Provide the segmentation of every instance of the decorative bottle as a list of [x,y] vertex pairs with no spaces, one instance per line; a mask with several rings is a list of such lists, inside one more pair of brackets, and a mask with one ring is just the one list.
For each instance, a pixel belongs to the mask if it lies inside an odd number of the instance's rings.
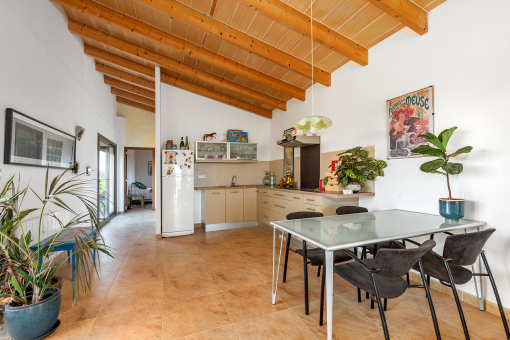
[[263,179],[263,185],[269,185],[267,186],[271,185],[271,179],[269,173],[269,171],[266,171],[265,173],[265,177]]

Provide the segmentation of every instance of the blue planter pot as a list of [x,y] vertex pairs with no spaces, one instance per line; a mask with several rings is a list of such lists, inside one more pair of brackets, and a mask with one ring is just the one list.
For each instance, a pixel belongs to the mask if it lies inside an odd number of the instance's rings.
[[455,199],[451,200],[445,199],[439,199],[439,212],[442,217],[449,221],[458,221],[465,216],[465,200],[461,199]]
[[53,330],[55,324],[56,324],[60,309],[61,297],[61,291],[57,288],[46,289],[43,300],[38,303],[25,306],[15,306],[10,304],[5,307],[5,325],[8,333],[13,340],[29,340],[41,338],[48,333]]

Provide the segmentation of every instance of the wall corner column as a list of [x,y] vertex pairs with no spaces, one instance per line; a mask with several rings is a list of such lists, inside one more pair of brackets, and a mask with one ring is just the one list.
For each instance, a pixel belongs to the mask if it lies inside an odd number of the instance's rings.
[[155,145],[155,164],[154,168],[155,182],[155,198],[154,202],[156,214],[156,235],[161,235],[162,231],[162,224],[161,195],[161,191],[162,187],[161,182],[161,75],[160,66],[155,66],[155,134],[156,138]]

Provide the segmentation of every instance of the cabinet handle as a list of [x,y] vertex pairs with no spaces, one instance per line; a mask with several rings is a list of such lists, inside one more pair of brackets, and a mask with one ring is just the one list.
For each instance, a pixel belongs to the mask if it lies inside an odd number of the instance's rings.
[[276,205],[273,206],[278,207],[283,209],[287,208],[286,207],[274,204]]
[[268,204],[268,202],[264,201],[263,202],[264,204]]
[[308,208],[305,209],[312,211],[316,211],[316,209]]
[[212,194],[222,194],[219,192],[212,192]]
[[240,193],[237,191],[233,192],[229,192],[232,193]]
[[268,216],[264,215],[263,216],[264,218],[268,218]]
[[274,195],[277,196],[282,196],[282,197],[286,195],[278,194],[275,193]]
[[300,197],[292,197],[295,199],[300,199]]
[[307,199],[305,200],[314,202],[316,200],[314,199]]

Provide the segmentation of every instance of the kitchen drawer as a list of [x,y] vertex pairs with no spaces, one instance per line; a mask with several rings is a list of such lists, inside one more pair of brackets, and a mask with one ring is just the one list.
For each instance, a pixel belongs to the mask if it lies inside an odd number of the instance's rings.
[[272,197],[270,199],[270,205],[269,209],[273,211],[281,213],[286,215],[292,212],[301,211],[302,211],[303,207],[303,202],[299,200],[295,200],[293,201]]
[[303,194],[294,194],[290,193],[287,197],[286,199],[296,202],[300,202],[302,205],[303,201]]
[[279,212],[274,211],[270,211],[269,214],[269,223],[266,223],[270,225],[270,222],[278,221],[282,221],[286,220],[286,214]]
[[270,223],[270,218],[272,211],[266,208],[260,208],[259,211],[260,215],[259,217],[259,221],[267,225],[271,224]]
[[304,195],[304,204],[314,205],[318,206],[322,206],[323,204],[323,198],[319,196],[309,195]]
[[268,189],[259,189],[260,192],[265,196],[270,196],[270,192],[272,192]]
[[323,209],[322,206],[313,205],[305,203],[303,206],[304,207],[303,211],[310,212],[318,212],[323,213]]
[[270,205],[270,197],[268,196],[263,195],[262,193],[258,193],[257,202],[257,206],[260,208],[264,208],[268,209]]
[[274,190],[270,191],[270,192],[271,197],[280,198],[280,199],[284,199],[288,200],[292,193],[279,191]]

